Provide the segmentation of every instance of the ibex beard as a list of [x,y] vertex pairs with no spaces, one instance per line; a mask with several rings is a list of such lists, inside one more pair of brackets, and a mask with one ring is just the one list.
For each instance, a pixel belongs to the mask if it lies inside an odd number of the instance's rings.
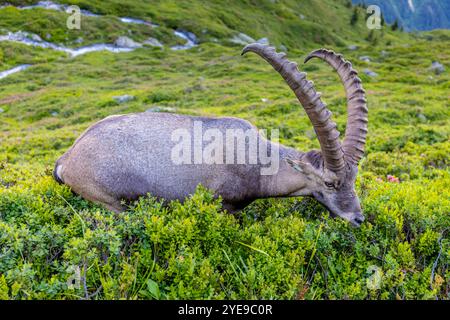
[[[315,57],[324,60],[335,69],[343,82],[347,97],[348,116],[345,137],[342,143],[335,123],[331,121],[331,113],[315,90],[312,82],[306,79],[306,74],[299,71],[296,64],[287,60],[285,53],[276,53],[274,48],[258,44],[250,44],[244,48],[243,53],[254,52],[263,58],[278,71],[293,91],[313,124],[321,149],[307,152],[301,152],[266,139],[249,121],[231,117],[220,118],[196,117],[176,114],[148,112],[107,117],[90,127],[77,139],[72,147],[56,162],[54,176],[56,180],[71,187],[74,192],[89,200],[102,204],[108,209],[118,212],[125,210],[122,201],[131,201],[148,194],[168,200],[182,200],[194,193],[199,183],[222,198],[224,208],[231,212],[242,209],[256,199],[274,197],[312,196],[329,210],[333,216],[339,216],[358,227],[364,220],[359,201],[354,188],[359,162],[363,156],[367,132],[368,112],[361,82],[351,64],[333,52],[323,49],[312,52],[305,61]],[[228,146],[240,135],[225,140],[225,146],[213,141],[225,138],[229,132],[242,133],[244,137],[241,144]]]

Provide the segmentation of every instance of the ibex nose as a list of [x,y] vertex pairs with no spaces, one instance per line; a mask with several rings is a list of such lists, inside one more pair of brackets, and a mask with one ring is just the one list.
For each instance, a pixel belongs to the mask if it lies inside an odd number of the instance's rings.
[[351,223],[357,227],[358,227],[363,223],[365,219],[363,215],[361,214],[355,214],[355,216],[352,220]]

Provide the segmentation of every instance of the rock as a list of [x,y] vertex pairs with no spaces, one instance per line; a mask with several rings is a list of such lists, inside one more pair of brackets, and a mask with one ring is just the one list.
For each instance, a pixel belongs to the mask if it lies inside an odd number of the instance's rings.
[[371,77],[377,77],[378,75],[377,73],[372,71],[368,69],[364,69],[363,72],[367,75]]
[[299,18],[302,20],[305,20],[306,17],[302,14],[299,14]]
[[438,75],[444,72],[445,71],[445,67],[440,63],[436,61],[434,61],[433,60],[432,65],[429,69]]
[[160,41],[155,38],[150,38],[146,40],[145,39],[144,44],[145,44],[155,47],[163,47],[163,45]]
[[279,47],[282,52],[287,52],[288,50],[286,46],[282,44],[281,43],[280,47]]
[[75,43],[80,44],[84,42],[84,39],[81,37],[79,37],[79,39],[78,37],[76,41],[75,39]]
[[424,114],[420,113],[417,115],[417,118],[422,122],[426,122],[428,120]]
[[383,50],[381,52],[381,56],[384,57],[388,56],[389,54],[387,51]]
[[35,34],[32,34],[31,36],[31,40],[39,42],[40,41],[42,41],[42,39],[39,35]]
[[256,42],[254,39],[247,35],[243,33],[239,33],[232,38],[231,37],[230,42],[241,45],[247,45],[247,44]]
[[4,109],[0,108],[0,113],[3,113],[4,111]]
[[115,44],[117,47],[126,48],[137,48],[142,47],[142,44],[138,43],[131,39],[125,36],[122,36],[116,39]]
[[257,43],[264,45],[269,45],[269,41],[267,37],[264,37],[262,38],[258,40],[257,39]]
[[113,99],[120,104],[123,103],[125,103],[131,101],[135,99],[135,97],[131,95],[124,95],[120,96],[114,96]]
[[146,112],[176,112],[176,109],[171,107],[154,106],[154,107],[147,109]]
[[370,57],[368,56],[361,56],[360,55],[359,60],[366,62],[369,62],[367,63],[371,62]]
[[51,116],[55,117],[58,116],[58,112],[54,111],[56,112],[52,112],[51,115]]
[[28,40],[31,41],[36,42],[40,42],[43,40],[42,39],[39,35],[30,33],[23,31],[19,31],[15,32],[8,32],[8,35],[6,36],[2,36],[2,38],[5,37],[12,41],[23,42]]
[[50,33],[47,33],[45,37],[47,40],[50,40],[52,37]]
[[267,98],[263,98],[260,100],[264,103],[267,103],[269,100]]
[[354,51],[358,49],[358,46],[356,45],[350,45],[347,47],[350,51]]

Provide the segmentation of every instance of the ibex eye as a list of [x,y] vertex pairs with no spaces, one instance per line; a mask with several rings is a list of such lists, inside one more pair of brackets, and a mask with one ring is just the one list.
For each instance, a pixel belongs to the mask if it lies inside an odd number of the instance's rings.
[[329,182],[325,182],[325,185],[329,188],[335,188],[334,184]]

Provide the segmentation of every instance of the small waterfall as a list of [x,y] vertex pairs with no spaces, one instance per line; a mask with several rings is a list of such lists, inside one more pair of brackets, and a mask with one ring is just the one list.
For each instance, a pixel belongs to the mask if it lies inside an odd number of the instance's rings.
[[183,45],[179,45],[173,46],[170,48],[173,50],[185,50],[197,46],[198,43],[197,38],[193,33],[186,31],[180,30],[176,30],[175,32],[174,30],[174,35],[185,40],[187,42]]
[[64,52],[74,57],[91,52],[98,51],[108,51],[116,53],[123,52],[129,52],[135,49],[133,48],[122,47],[110,44],[96,44],[73,49],[69,48],[42,40],[38,35],[28,33],[23,31],[19,31],[14,33],[10,32],[6,35],[0,35],[0,41],[10,41],[20,43],[31,46],[44,48]]

